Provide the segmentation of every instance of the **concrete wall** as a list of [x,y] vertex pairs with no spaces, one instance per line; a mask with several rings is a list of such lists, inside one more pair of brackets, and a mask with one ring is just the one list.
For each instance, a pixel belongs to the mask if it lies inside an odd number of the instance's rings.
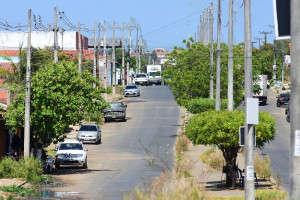
[[[4,31],[0,31],[0,49],[13,50],[18,50],[21,45],[23,49],[27,47],[27,34],[26,32],[18,31],[14,32]],[[46,47],[53,47],[54,41],[54,32],[49,32],[33,31],[31,37],[31,42],[32,47],[44,49]],[[58,33],[58,43],[59,49],[70,50],[74,50],[78,49],[77,47],[77,43],[78,39],[76,31],[65,31],[62,36],[62,33]],[[83,37],[83,44],[87,49],[88,43],[88,39],[85,37]]]

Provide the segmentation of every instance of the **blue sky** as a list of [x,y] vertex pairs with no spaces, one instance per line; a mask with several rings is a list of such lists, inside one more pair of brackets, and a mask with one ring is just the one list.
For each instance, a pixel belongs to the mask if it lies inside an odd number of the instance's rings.
[[[6,22],[10,25],[15,26],[19,24],[27,24],[28,9],[32,9],[33,13],[37,16],[41,16],[44,25],[53,24],[53,15],[55,5],[59,11],[64,12],[71,23],[77,26],[78,22],[85,24],[87,28],[94,29],[94,22],[96,21],[102,24],[105,19],[112,27],[114,21],[121,27],[123,22],[129,23],[131,17],[135,19],[142,29],[143,38],[147,43],[147,50],[151,50],[162,47],[168,50],[172,50],[174,46],[183,46],[182,40],[191,36],[195,36],[199,22],[199,17],[212,1],[216,6],[217,0],[146,0],[88,0],[84,1],[72,0],[12,0],[1,2],[1,7],[0,22]],[[255,37],[263,38],[265,36],[258,31],[273,31],[268,25],[274,25],[273,12],[273,0],[251,0],[252,24],[252,34],[253,42]],[[234,0],[235,19],[234,26],[234,44],[244,41],[244,11],[243,0]],[[228,20],[228,0],[221,1],[222,9],[222,18],[221,41],[227,43],[228,37],[228,28],[226,27]],[[215,23],[214,28],[214,38],[216,42],[217,28],[216,24],[217,14],[217,7],[214,10]],[[66,24],[59,20],[57,24],[67,30],[71,30]],[[274,40],[274,34],[268,34],[268,43]],[[116,37],[122,37],[122,30],[116,30]],[[136,37],[136,30],[133,30],[133,45],[135,45]],[[93,33],[83,32],[86,37],[93,37]],[[112,32],[108,31],[107,36],[112,38]],[[127,32],[125,32],[125,37],[127,40]],[[257,42],[254,46],[258,46]]]

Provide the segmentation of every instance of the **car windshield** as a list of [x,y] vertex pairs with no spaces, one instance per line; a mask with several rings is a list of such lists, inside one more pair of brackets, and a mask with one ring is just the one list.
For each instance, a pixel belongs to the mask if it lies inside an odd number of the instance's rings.
[[78,130],[81,131],[97,131],[97,130],[96,126],[80,126],[82,127]]
[[280,94],[280,97],[290,97],[290,94]]
[[146,74],[137,74],[136,77],[139,78],[145,78],[146,76]]
[[127,86],[126,89],[137,89],[137,86],[131,85],[133,86]]
[[122,108],[125,106],[121,103],[110,103],[111,108]]
[[82,144],[78,143],[62,143],[60,146],[59,150],[83,150],[83,148]]

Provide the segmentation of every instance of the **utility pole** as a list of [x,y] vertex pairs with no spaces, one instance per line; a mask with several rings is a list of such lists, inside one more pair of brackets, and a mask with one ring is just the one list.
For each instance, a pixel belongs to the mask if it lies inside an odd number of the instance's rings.
[[138,48],[139,43],[138,32],[139,26],[137,23],[137,32],[136,47],[136,73],[138,73],[138,54],[139,52],[138,53],[139,47]]
[[125,63],[124,52],[125,54],[124,50],[125,52],[124,45],[124,40],[125,42],[124,35],[124,30],[125,26],[123,21],[122,36],[122,71],[121,75],[122,79],[122,86],[124,89],[125,83],[125,79],[124,81],[125,77]]
[[112,53],[113,67],[112,65],[113,78],[112,80],[113,84],[112,82],[113,87],[112,89],[113,99],[115,99],[115,92],[116,80],[116,76],[115,61],[115,20],[113,23],[113,38],[112,51],[113,49]]
[[138,49],[138,73],[141,73],[141,49],[140,40],[139,38]]
[[284,43],[285,42],[281,41],[281,58],[282,64],[281,62],[282,66],[282,87],[284,87]]
[[265,37],[265,46],[267,43],[267,34],[270,34],[274,32],[270,31],[272,32],[259,31],[260,34],[264,34],[265,35],[264,39]]
[[197,34],[198,38],[197,36],[198,42],[200,42],[200,25],[198,25],[197,28],[198,36]]
[[31,9],[29,9],[28,12],[28,29],[27,48],[27,59],[26,78],[26,87],[25,106],[25,116],[24,135],[24,158],[29,158],[30,154],[30,100],[31,80]]
[[79,21],[78,23],[78,46],[79,52],[78,61],[79,65],[78,63],[79,67],[78,65],[79,69],[79,73],[82,73],[82,67],[81,52],[82,54],[81,45],[81,35],[80,28],[81,30],[80,23]]
[[128,48],[127,63],[127,85],[131,84],[131,74],[129,65],[129,61],[131,54],[131,49],[130,51],[131,47],[131,21],[133,20],[130,20],[129,31],[128,38],[129,36],[128,41],[129,41]]
[[133,21],[131,17],[130,21],[129,32],[129,53],[131,57],[132,49],[132,39],[131,35],[132,25],[132,21]]
[[98,75],[99,83],[101,83],[101,75],[100,70],[101,72],[100,65],[100,57],[101,43],[100,33],[101,29],[100,22],[98,25],[98,52],[97,50],[98,54],[97,52],[98,66]]
[[[96,72],[97,66],[96,66],[97,64],[97,60],[96,62],[97,56],[97,38],[96,36],[97,24],[95,20],[94,25],[94,55],[93,70],[93,76],[96,80]],[[93,88],[96,88],[96,84],[94,82],[93,84]]]
[[276,78],[277,80],[276,76],[277,64],[277,60],[276,62],[277,58],[277,52],[276,54],[277,50],[277,48],[276,50],[277,43],[275,39],[274,40],[274,57],[273,72],[274,70],[273,82],[276,83]]
[[210,99],[213,100],[214,98],[214,83],[213,78],[214,64],[213,55],[214,51],[213,34],[213,3],[211,3],[210,10],[210,28],[209,26],[210,34]]
[[58,49],[57,49],[58,47],[57,42],[58,38],[57,33],[57,9],[58,8],[54,7],[54,59],[55,63],[58,63]]
[[202,15],[200,15],[200,23],[199,36],[199,40],[200,38],[199,42],[202,43],[203,43],[203,39],[202,35],[203,37],[202,32],[203,26]]
[[299,69],[300,61],[300,43],[299,24],[300,12],[299,14],[300,6],[300,2],[296,0],[291,0],[291,23],[290,21],[291,27],[291,74],[291,108],[290,108],[292,112],[290,117],[291,121],[291,133],[290,137],[291,139],[290,143],[291,147],[289,153],[290,151],[290,160],[289,158],[290,164],[290,190],[289,199],[295,200],[300,199],[300,164],[299,166],[300,160],[300,150],[299,146],[300,142],[300,125],[299,121],[300,113],[300,109],[299,105],[300,99],[300,90],[299,92],[300,84],[300,78],[299,80],[300,72],[300,67]]
[[244,53],[245,59],[245,103],[246,101],[245,108],[245,170],[246,168],[245,175],[245,200],[255,200],[254,175],[254,132],[254,128],[253,124],[248,124],[247,119],[248,99],[252,98],[252,54],[251,31],[251,0],[244,0],[244,15],[245,15],[244,19],[245,49]]
[[206,44],[210,43],[209,42],[209,14],[210,16],[209,12],[209,8],[207,8],[206,13],[207,13],[206,18],[206,42],[207,40]]
[[206,45],[206,11],[203,11],[203,44]]
[[107,101],[107,59],[106,44],[106,22],[104,19],[104,24],[103,31],[104,33],[103,38],[104,36],[103,41],[103,58],[104,74],[104,87],[105,91],[104,96],[105,101]]
[[228,102],[227,109],[230,111],[234,110],[233,109],[233,0],[229,0],[229,32],[228,37],[229,35],[228,42]]
[[260,43],[261,45],[260,41],[263,39],[265,38],[259,38],[258,37],[254,38],[254,39],[259,41],[259,50],[261,47]]
[[218,21],[217,38],[217,55],[216,72],[216,95],[215,110],[220,111],[221,107],[220,96],[220,75],[221,71],[220,66],[220,39],[221,21],[221,0],[218,0]]

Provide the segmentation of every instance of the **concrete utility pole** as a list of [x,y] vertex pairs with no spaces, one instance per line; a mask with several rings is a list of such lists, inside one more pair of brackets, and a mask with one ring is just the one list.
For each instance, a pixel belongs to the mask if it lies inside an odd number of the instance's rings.
[[58,63],[58,44],[57,40],[58,42],[57,29],[57,9],[58,8],[54,7],[54,59],[55,63]]
[[300,61],[300,31],[299,33],[300,27],[300,20],[299,22],[300,14],[300,2],[297,0],[291,0],[291,34],[291,79],[291,108],[290,108],[292,112],[290,117],[291,121],[291,125],[290,144],[291,145],[290,152],[290,193],[289,198],[295,200],[300,199],[300,164],[299,166],[300,160],[300,125],[299,121],[300,115],[300,81],[299,77],[300,75],[300,67],[299,69]]
[[206,45],[206,11],[203,11],[203,44]]
[[107,59],[106,44],[106,22],[104,19],[104,24],[103,31],[104,33],[103,38],[104,36],[103,41],[103,57],[104,73],[104,87],[105,91],[104,96],[105,101],[107,101],[107,91],[106,93],[107,85]]
[[138,51],[138,73],[141,73],[141,49],[140,40],[139,38]]
[[276,48],[277,44],[276,40],[274,40],[274,62],[273,67],[274,73],[273,78],[273,82],[276,83],[276,78],[277,80],[276,76],[277,64],[277,60],[276,62],[277,58],[276,59],[277,52],[276,54],[277,50]]
[[274,32],[270,31],[272,32],[259,31],[260,34],[264,34],[265,35],[264,39],[265,37],[265,44],[267,44],[267,34],[270,34]]
[[198,32],[197,39],[199,43],[200,41],[200,25],[198,25],[197,28],[197,34]]
[[210,10],[210,28],[209,26],[210,34],[210,99],[213,100],[214,98],[214,83],[213,78],[214,64],[213,55],[214,51],[213,34],[213,3],[211,3]]
[[138,45],[139,47],[139,43],[138,32],[139,26],[137,23],[137,32],[136,47],[136,73],[138,73],[138,52],[139,54],[138,50],[139,52],[139,48]]
[[130,47],[131,49],[130,45],[131,47],[130,41],[131,43],[131,21],[130,19],[129,31],[128,38],[129,36],[128,40],[129,38],[128,42],[129,40],[128,49],[127,64],[127,85],[131,84],[131,74],[129,65],[129,61],[131,54]]
[[132,38],[131,34],[132,26],[133,19],[131,17],[130,21],[129,32],[129,53],[131,57],[132,49]]
[[259,41],[259,50],[261,48],[261,44],[260,41],[264,39],[265,38],[259,38],[258,37],[254,38],[254,39]]
[[206,18],[206,44],[210,43],[209,42],[209,17],[210,13],[209,8],[207,8],[206,13],[207,13]]
[[78,65],[79,71],[79,73],[82,73],[82,67],[81,52],[82,54],[81,45],[81,35],[80,28],[81,30],[80,23],[79,21],[78,24],[78,47],[79,51],[78,56],[79,54],[78,59],[78,61],[79,65],[78,63],[79,67]]
[[229,27],[228,32],[229,30],[228,39],[228,102],[227,109],[230,111],[234,110],[233,109],[233,0],[229,0]]
[[281,41],[281,58],[282,64],[281,62],[282,66],[282,86],[284,86],[284,43],[285,42]]
[[100,57],[101,43],[100,33],[101,29],[100,22],[98,25],[98,52],[97,50],[98,54],[97,52],[98,66],[98,79],[101,84],[101,75],[100,70],[101,72],[100,65]]
[[29,158],[30,154],[30,100],[31,80],[31,9],[29,9],[28,12],[28,29],[27,48],[27,59],[26,78],[26,87],[25,106],[25,116],[24,135],[24,158]]
[[[94,55],[93,70],[93,77],[96,78],[97,63],[96,59],[97,61],[97,38],[96,36],[97,24],[95,20],[94,25]],[[93,84],[93,88],[96,88],[96,84],[94,82]]]
[[244,11],[245,15],[244,19],[245,49],[244,53],[245,59],[245,103],[246,101],[245,108],[245,166],[246,170],[245,179],[245,200],[255,200],[254,175],[254,132],[254,128],[253,124],[247,124],[247,118],[248,112],[247,114],[248,103],[247,99],[252,97],[252,54],[251,31],[251,0],[244,0]]
[[122,70],[121,74],[122,80],[122,86],[124,89],[125,83],[125,60],[124,56],[125,52],[123,51],[125,51],[124,44],[125,39],[124,38],[124,32],[125,26],[123,21],[122,36]]
[[218,21],[217,38],[217,55],[216,72],[216,95],[215,110],[220,111],[221,107],[220,96],[220,75],[221,71],[220,64],[220,40],[221,22],[221,0],[218,0]]
[[116,75],[115,60],[115,20],[113,23],[113,38],[112,51],[113,49],[112,53],[113,67],[112,65],[113,78],[112,80],[113,84],[112,82],[113,87],[112,90],[113,98],[115,98],[115,93],[116,79]]

